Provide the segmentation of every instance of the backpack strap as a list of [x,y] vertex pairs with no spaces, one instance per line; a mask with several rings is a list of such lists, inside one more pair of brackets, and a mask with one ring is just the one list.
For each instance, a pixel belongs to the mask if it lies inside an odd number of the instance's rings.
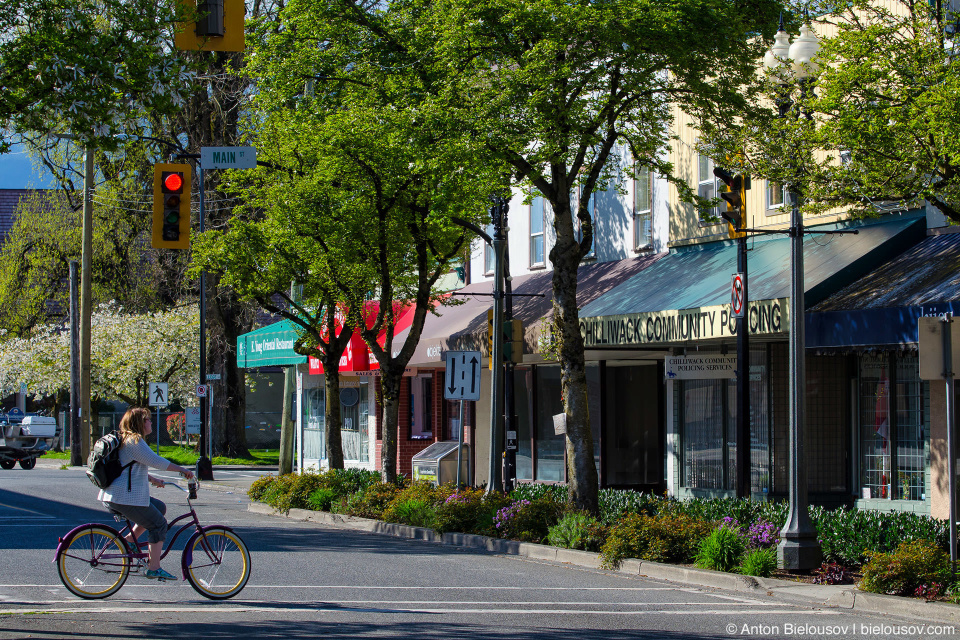
[[121,467],[121,476],[124,471],[126,471],[128,475],[128,493],[132,491],[132,466],[136,461],[134,460]]

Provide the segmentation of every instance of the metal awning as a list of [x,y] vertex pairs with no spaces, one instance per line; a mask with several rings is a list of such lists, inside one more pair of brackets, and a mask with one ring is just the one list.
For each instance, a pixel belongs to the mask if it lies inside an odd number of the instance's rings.
[[[427,316],[418,346],[408,366],[435,366],[444,362],[444,352],[452,350],[477,350],[489,358],[487,334],[488,328],[487,311],[493,304],[492,292],[493,281],[486,281],[469,285],[457,291],[452,299],[460,302],[439,305],[435,313]],[[521,294],[541,294],[541,297],[517,296],[513,298],[513,317],[522,321],[524,326],[524,353],[530,354],[538,352],[538,342],[544,322],[549,322],[553,312],[552,278],[554,271],[544,271],[511,278],[512,293]],[[583,265],[578,270],[578,307],[591,302],[613,287],[654,264],[667,254],[661,253],[618,261]],[[406,331],[395,338],[395,344],[401,344],[406,336]]]
[[[730,315],[731,277],[737,270],[737,248],[734,240],[677,249],[648,269],[609,291],[581,310],[581,324],[588,347],[681,343],[694,340],[735,336]],[[921,216],[909,216],[888,221],[864,223],[840,223],[819,228],[859,230],[857,235],[810,235],[804,239],[805,283],[805,303],[810,307],[924,239],[925,219]],[[750,302],[751,334],[787,332],[786,312],[790,291],[790,239],[770,236],[748,240],[748,290]]]
[[873,347],[892,346],[904,347],[914,345],[918,339],[918,318],[960,312],[960,233],[953,232],[929,236],[899,256],[885,263],[855,282],[845,287],[813,307],[807,316],[806,327],[807,346],[813,348]]
[[307,362],[307,357],[296,353],[293,349],[294,343],[300,335],[292,321],[284,320],[238,336],[237,341],[237,362],[239,368],[255,368],[267,366],[284,366],[301,364]]

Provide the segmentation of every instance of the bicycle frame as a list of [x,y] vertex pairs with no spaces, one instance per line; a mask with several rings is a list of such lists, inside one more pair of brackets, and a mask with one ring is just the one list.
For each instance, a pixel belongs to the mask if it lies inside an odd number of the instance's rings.
[[[205,532],[207,528],[201,525],[188,493],[187,502],[189,511],[179,516],[168,524],[169,531],[178,523],[186,519],[190,520],[179,527],[172,537],[168,537],[164,544],[165,548],[162,553],[161,560],[165,558],[173,548],[174,543],[183,532],[193,527],[196,531],[188,540],[197,535],[201,536],[201,545],[210,560],[215,563],[219,562],[207,541]],[[124,539],[128,533],[132,536],[132,529],[134,525],[130,520],[122,516],[114,516],[118,521],[122,518],[125,525],[119,530],[108,525],[102,525],[98,523],[86,523],[74,528],[64,536],[59,538],[53,561],[56,562],[60,555],[61,549],[70,542],[77,532],[84,529],[92,524],[96,524],[113,532],[119,537]],[[125,558],[146,560],[149,556],[146,542],[141,543],[138,539],[134,538],[132,546],[134,550],[127,554],[103,553],[96,558],[98,563],[107,564],[112,560],[121,560]],[[192,545],[188,545],[184,550],[181,565],[182,579],[186,579],[186,568],[192,562]],[[218,528],[233,532],[233,528],[220,525],[213,525]],[[174,483],[168,484],[185,492],[188,491]]]

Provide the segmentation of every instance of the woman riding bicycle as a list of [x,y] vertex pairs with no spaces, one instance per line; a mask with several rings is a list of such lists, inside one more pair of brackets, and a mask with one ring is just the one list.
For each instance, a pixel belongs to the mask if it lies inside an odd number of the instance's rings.
[[167,530],[167,523],[165,519],[166,505],[161,501],[150,496],[149,483],[162,488],[164,481],[149,474],[148,468],[177,472],[190,480],[195,475],[188,469],[168,461],[151,450],[146,439],[152,432],[152,423],[149,411],[143,408],[130,408],[120,421],[119,430],[123,444],[119,452],[120,464],[129,465],[119,477],[99,493],[98,498],[110,510],[118,513],[135,524],[132,534],[136,540],[145,530],[148,535],[149,560],[145,577],[176,580],[173,575],[160,568],[161,553]]

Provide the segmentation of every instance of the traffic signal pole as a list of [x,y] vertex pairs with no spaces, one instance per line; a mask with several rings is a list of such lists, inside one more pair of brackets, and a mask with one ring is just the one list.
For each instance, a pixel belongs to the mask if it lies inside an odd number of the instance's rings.
[[[208,405],[210,393],[208,397],[200,398],[201,431],[199,445],[200,455],[197,461],[196,470],[197,477],[204,481],[214,480],[212,468],[212,427],[211,422],[208,418]],[[202,270],[200,276],[199,323],[199,354],[200,384],[207,384],[206,360],[206,271]],[[205,207],[204,170],[200,161],[197,162],[199,183],[199,233],[203,233],[205,229]]]
[[[736,414],[737,448],[736,462],[737,476],[736,489],[738,498],[750,497],[751,446],[750,433],[749,345],[748,268],[746,234],[741,232],[737,237],[738,249],[738,272],[742,274],[743,315],[737,320],[737,396],[736,400],[737,410]],[[741,220],[745,219],[741,208]]]

